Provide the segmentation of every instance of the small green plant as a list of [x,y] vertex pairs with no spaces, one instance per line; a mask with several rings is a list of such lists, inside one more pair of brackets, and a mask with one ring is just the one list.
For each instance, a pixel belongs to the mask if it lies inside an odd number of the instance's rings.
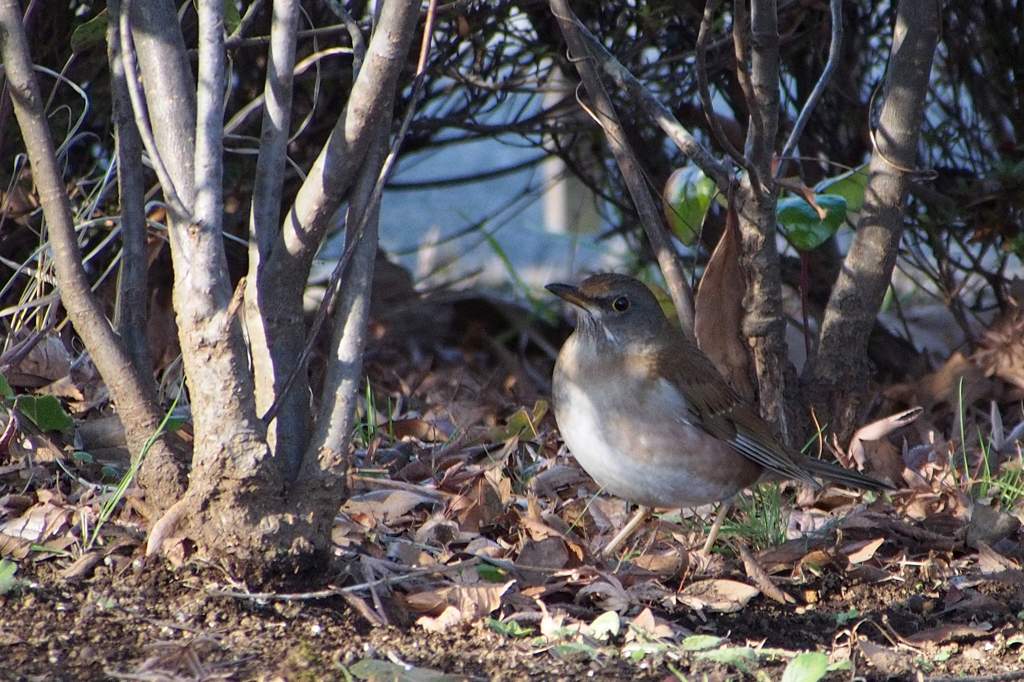
[[842,626],[860,617],[860,611],[856,608],[850,608],[849,610],[835,614],[835,620],[837,625]]
[[749,495],[743,495],[738,499],[736,514],[722,526],[722,534],[727,537],[742,537],[756,550],[779,545],[785,542],[789,516],[784,512],[781,489],[778,483],[765,483],[753,489]]
[[82,516],[82,536],[86,541],[84,548],[86,552],[93,547],[98,539],[101,528],[109,519],[123,498],[127,490],[130,486],[149,451],[157,441],[167,430],[184,388],[184,383],[179,388],[177,395],[155,431],[149,436],[138,455],[134,458],[128,470],[123,475],[114,491],[101,507],[100,514],[95,526],[90,535],[85,515]]
[[18,588],[23,582],[14,576],[18,568],[17,564],[6,559],[0,560],[0,596],[8,594]]
[[381,426],[385,427],[385,434],[390,440],[394,441],[393,414],[393,407],[390,396],[386,400],[386,424],[380,424],[380,413],[370,381],[367,379],[364,395],[362,416],[356,424],[353,439],[357,447],[366,448],[376,438],[381,434]]
[[503,636],[514,638],[521,638],[534,634],[533,629],[522,625],[516,621],[510,620],[500,620],[493,618],[488,618],[486,621],[488,628]]

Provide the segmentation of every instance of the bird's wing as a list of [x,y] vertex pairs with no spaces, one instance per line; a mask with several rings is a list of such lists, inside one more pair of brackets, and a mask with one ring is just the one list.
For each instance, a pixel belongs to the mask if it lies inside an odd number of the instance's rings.
[[796,455],[779,443],[769,426],[736,392],[721,376],[708,357],[692,343],[686,340],[660,352],[666,355],[656,364],[663,369],[668,367],[673,369],[666,378],[684,395],[694,417],[693,423],[700,426],[711,435],[730,444],[737,452],[767,469],[785,477],[818,485],[810,473],[800,465]]

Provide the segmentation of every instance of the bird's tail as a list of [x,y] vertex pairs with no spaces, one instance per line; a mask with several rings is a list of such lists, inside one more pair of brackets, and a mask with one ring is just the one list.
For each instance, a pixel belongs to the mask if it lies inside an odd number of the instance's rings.
[[894,486],[858,472],[854,470],[845,468],[833,463],[818,459],[805,456],[801,458],[800,464],[813,475],[856,488],[880,491],[886,490],[890,491],[896,489]]

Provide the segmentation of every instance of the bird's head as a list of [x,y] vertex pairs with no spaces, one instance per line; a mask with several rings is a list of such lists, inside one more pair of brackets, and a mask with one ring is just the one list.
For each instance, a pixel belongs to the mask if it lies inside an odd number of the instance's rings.
[[651,290],[640,281],[625,275],[608,273],[590,276],[578,286],[559,283],[547,284],[546,289],[575,306],[578,311],[578,321],[577,332],[583,341],[603,348],[614,347],[624,350],[636,347],[650,347],[671,332],[672,328]]

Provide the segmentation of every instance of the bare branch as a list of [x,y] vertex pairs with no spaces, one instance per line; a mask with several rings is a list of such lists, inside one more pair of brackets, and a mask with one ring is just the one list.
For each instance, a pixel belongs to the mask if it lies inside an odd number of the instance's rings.
[[[263,306],[258,295],[273,288],[265,280],[264,265],[278,234],[289,135],[291,123],[292,92],[299,7],[299,0],[273,0],[271,35],[264,91],[264,109],[259,156],[257,162],[250,219],[249,265],[246,292],[246,320],[252,355],[257,413],[266,410],[275,399],[275,383],[281,379],[275,376],[264,319]],[[304,443],[309,414],[304,395],[294,395],[281,422],[268,430],[268,440],[293,471],[298,468]]]
[[138,372],[143,376],[152,375],[152,364],[147,336],[148,307],[145,198],[146,189],[142,161],[142,143],[135,125],[123,67],[118,19],[120,12],[120,0],[110,0],[108,4],[109,20],[107,33],[108,61],[110,67],[112,104],[115,129],[122,246],[115,325]]
[[174,178],[164,164],[149,122],[150,117],[145,96],[137,75],[138,65],[131,30],[131,16],[133,0],[124,0],[119,19],[119,26],[122,57],[127,86],[135,116],[136,125],[145,148],[162,187],[167,204],[176,215],[177,221],[192,222],[191,210],[177,189]]
[[830,0],[831,28],[831,34],[828,57],[826,63],[819,78],[807,99],[783,148],[780,160],[774,177],[778,178],[782,176],[791,156],[794,152],[800,137],[813,111],[824,92],[829,82],[839,60],[843,39],[842,0]]
[[432,39],[436,0],[430,0],[412,95],[398,132],[385,159],[381,162],[383,149],[387,142],[386,127],[382,131],[380,141],[372,148],[350,204],[345,256],[351,252],[351,261],[343,275],[342,298],[336,314],[331,346],[333,355],[328,362],[321,398],[321,408],[316,421],[316,428],[305,457],[308,466],[335,475],[343,473],[354,419],[354,403],[362,373],[362,356],[368,318],[372,279],[378,239],[378,217],[383,191],[397,163],[399,152],[407,134],[425,87],[425,69]]
[[719,4],[719,0],[707,0],[699,29],[695,47],[695,65],[701,103],[707,121],[716,140],[737,165],[744,169],[749,173],[756,174],[756,168],[732,143],[723,128],[720,120],[715,114],[707,75],[706,60],[706,47],[714,14]]
[[280,207],[291,115],[293,74],[299,9],[299,0],[273,0],[271,35],[264,91],[264,110],[260,149],[255,176],[250,224],[250,235],[256,249],[256,263],[250,252],[250,277],[255,274],[257,266],[265,260],[276,237],[280,216]]
[[[130,27],[124,25],[129,7],[122,8],[122,47],[127,51],[126,33],[131,29],[145,86],[146,105],[160,159],[185,207],[194,204],[203,220],[183,219],[172,212],[168,230],[174,273],[174,304],[195,429],[193,470],[215,470],[214,479],[228,472],[237,479],[264,474],[280,462],[224,456],[249,444],[253,453],[265,450],[265,429],[256,416],[253,384],[241,326],[231,307],[232,294],[218,204],[221,194],[222,115],[223,75],[223,28],[216,19],[204,20],[199,93],[204,102],[197,116],[196,90],[173,4],[168,0],[137,0]],[[126,64],[126,75],[131,85],[134,75]],[[201,190],[196,203],[196,177]],[[202,130],[196,135],[197,120]],[[193,168],[207,170],[195,174]]]
[[[155,386],[143,379],[105,317],[101,306],[92,293],[76,239],[69,201],[63,185],[27,44],[18,0],[1,0],[0,5],[0,49],[12,102],[32,168],[32,172],[48,227],[62,301],[76,330],[86,345],[116,404],[131,448],[139,448],[158,427],[162,417],[155,405]],[[165,442],[161,440],[149,454],[146,463],[147,471],[157,473],[151,478],[153,502],[162,506],[170,496],[182,494],[184,478]]]
[[658,125],[667,136],[672,140],[679,150],[698,166],[709,177],[713,179],[721,192],[728,192],[731,173],[728,167],[697,141],[664,104],[614,57],[584,25],[577,20],[576,25],[598,63],[619,89],[629,94]]
[[197,98],[196,146],[194,170],[195,201],[193,219],[203,225],[204,230],[220,235],[223,228],[223,116],[226,79],[225,66],[223,0],[200,0],[198,7],[198,40],[199,52]]
[[571,53],[575,55],[574,63],[593,103],[593,113],[604,131],[631,195],[646,234],[658,261],[684,330],[693,337],[693,296],[663,221],[659,206],[649,191],[639,163],[626,141],[626,137],[602,82],[596,66],[597,61],[591,56],[579,29],[580,23],[569,7],[567,0],[549,0],[551,11],[556,18]]
[[771,168],[779,105],[779,45],[776,0],[751,0],[750,23],[750,69],[747,75],[747,28],[745,0],[736,0],[733,33],[737,56],[737,74],[742,84],[749,76],[749,83],[743,86],[750,114],[744,155],[751,161],[751,172],[742,179],[736,196],[741,238],[741,265],[746,275],[747,285],[744,301],[743,333],[748,339],[757,380],[759,404],[762,416],[777,425],[783,440],[789,440],[785,395],[787,356],[779,258],[776,243],[776,189],[772,180]]
[[[408,0],[384,3],[380,20],[368,46],[366,60],[353,85],[347,105],[301,188],[267,259],[258,283],[259,315],[263,325],[263,338],[253,338],[254,366],[271,368],[265,376],[272,376],[274,395],[261,395],[261,404],[280,402],[277,432],[282,433],[286,427],[300,439],[308,433],[309,413],[305,368],[298,365],[306,340],[301,301],[313,257],[342,202],[348,197],[350,186],[362,167],[367,150],[382,130],[387,132],[399,76],[405,63],[418,15],[418,3]],[[298,457],[289,457],[290,474],[297,472]]]

